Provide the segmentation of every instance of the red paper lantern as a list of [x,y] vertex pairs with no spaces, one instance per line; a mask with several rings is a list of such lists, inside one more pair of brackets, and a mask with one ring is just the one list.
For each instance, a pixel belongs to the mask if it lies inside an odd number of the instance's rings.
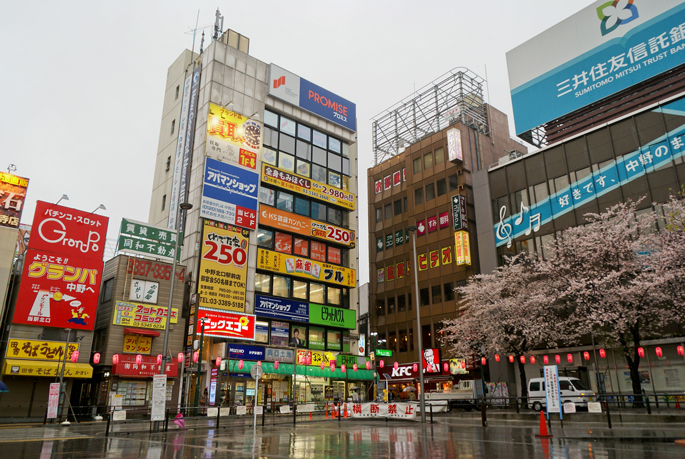
[[76,363],[78,360],[79,355],[79,351],[73,351],[72,354],[71,359],[72,363]]
[[495,354],[495,358],[496,362],[500,362],[500,358],[499,354]]
[[536,363],[536,359],[535,356],[530,356],[530,364],[534,364],[533,365]]
[[321,370],[324,370],[325,365],[324,362],[321,362],[320,367]]
[[311,355],[306,355],[305,358],[305,363],[306,365],[310,365],[312,360],[311,359]]
[[487,358],[483,357],[481,359],[481,364],[482,366],[486,365],[486,359]]
[[413,372],[417,372],[418,370],[418,364],[414,363],[412,367],[413,371]]
[[644,348],[642,347],[638,347],[637,352],[638,350],[638,354],[641,358],[644,357],[645,353],[644,352]]
[[682,345],[678,345],[680,346],[677,346],[677,352],[679,356],[683,356],[685,353],[685,349]]
[[583,357],[586,361],[590,360],[590,355],[588,351],[584,351],[586,352],[583,352]]
[[142,362],[142,355],[138,354],[135,359],[135,363],[138,365],[140,365]]
[[345,373],[346,368],[344,364],[342,365],[341,366],[341,372],[344,373]]
[[221,365],[221,357],[216,357],[215,362],[215,366],[220,367]]
[[95,353],[93,357],[93,360],[94,364],[98,364],[100,361],[100,357],[101,357],[100,353]]
[[606,353],[605,349],[600,349],[599,352],[600,357],[602,358],[606,358]]
[[112,359],[113,365],[117,365],[119,362],[119,356],[118,354],[114,354],[112,357]]
[[193,362],[196,363],[198,362],[199,358],[199,351],[195,351],[193,354]]
[[657,357],[661,358],[663,355],[662,349],[660,347],[656,347],[655,350],[655,354],[656,352]]
[[331,362],[329,367],[331,372],[334,372],[335,370],[335,362]]
[[443,365],[443,369],[445,373],[449,372],[449,365],[446,361]]
[[525,364],[525,356],[521,355],[519,359],[521,364]]
[[258,361],[257,364],[257,365],[261,367],[262,365],[262,361]]
[[238,368],[242,370],[244,365],[244,361],[243,360],[239,360],[238,364]]
[[568,363],[573,363],[573,356],[570,352],[568,355],[567,353],[567,359]]
[[394,362],[393,367],[396,371],[397,370],[399,366],[398,362]]
[[156,359],[157,365],[161,365],[162,363],[162,356],[163,358],[162,354],[158,354]]
[[514,363],[514,357],[513,355],[509,355],[509,361],[510,363]]
[[353,371],[356,372],[357,372],[358,367],[356,363],[354,364],[353,365]]
[[379,366],[380,368],[384,368],[384,361],[382,360],[379,361]]
[[184,361],[184,354],[181,352],[179,352],[177,356],[177,359],[179,363],[183,363]]
[[549,362],[549,358],[546,354],[544,357],[543,355],[543,362],[546,366]]
[[560,364],[561,363],[561,359],[560,355],[555,355],[555,362],[556,364]]
[[369,370],[371,369],[371,362],[369,361],[367,361],[365,367],[366,365],[366,369]]
[[277,369],[279,368],[279,362],[277,359],[274,363],[274,368]]

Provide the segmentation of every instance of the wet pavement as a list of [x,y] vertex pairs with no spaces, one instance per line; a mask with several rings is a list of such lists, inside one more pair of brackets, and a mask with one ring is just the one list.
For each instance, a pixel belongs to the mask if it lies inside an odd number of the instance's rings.
[[113,436],[105,437],[102,423],[64,427],[0,428],[0,458],[22,459],[75,458],[141,458],[156,459],[273,458],[295,457],[300,458],[535,458],[555,459],[598,458],[604,459],[661,458],[685,457],[685,448],[672,443],[677,438],[685,438],[685,429],[681,426],[646,425],[605,429],[596,427],[568,426],[562,430],[554,425],[552,439],[544,440],[534,437],[538,429],[527,426],[496,425],[484,428],[455,419],[453,423],[447,422],[430,425],[406,422],[360,421],[299,423],[297,427],[288,424],[260,427],[255,431],[249,426],[236,424],[213,428],[199,427],[181,430],[174,426],[166,433],[149,433],[145,425],[126,434],[118,432]]

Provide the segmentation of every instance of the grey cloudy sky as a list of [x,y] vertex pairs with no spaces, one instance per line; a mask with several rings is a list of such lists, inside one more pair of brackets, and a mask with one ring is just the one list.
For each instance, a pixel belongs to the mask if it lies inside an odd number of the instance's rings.
[[[360,282],[368,281],[366,170],[372,163],[371,118],[455,67],[466,67],[482,76],[487,65],[490,104],[507,113],[513,126],[505,53],[509,50],[592,3],[588,0],[556,1],[545,0],[359,1],[254,1],[250,2],[172,1],[121,1],[108,2],[92,1],[36,1],[4,2],[0,8],[0,36],[4,65],[0,77],[3,98],[0,113],[0,171],[15,163],[16,174],[31,179],[22,224],[31,224],[37,200],[56,202],[64,193],[71,198],[65,205],[89,212],[103,203],[108,210],[98,212],[110,217],[107,254],[113,251],[121,217],[147,221],[167,68],[184,49],[192,47],[192,30],[200,10],[199,27],[213,25],[215,8],[220,7],[225,26],[250,37],[250,54],[263,61],[275,63],[357,104],[359,146]],[[205,28],[207,45],[212,30]]]

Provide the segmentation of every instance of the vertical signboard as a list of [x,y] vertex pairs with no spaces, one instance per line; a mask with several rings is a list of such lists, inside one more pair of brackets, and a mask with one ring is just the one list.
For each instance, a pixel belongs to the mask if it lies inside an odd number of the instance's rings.
[[463,161],[463,156],[461,138],[461,134],[459,129],[454,128],[447,131],[447,137],[448,157],[449,161]]
[[469,233],[465,231],[456,231],[455,234],[455,260],[457,265],[471,265],[471,259],[470,246]]
[[29,179],[13,175],[8,173],[0,172],[0,226],[14,228],[19,228],[23,206],[28,185]]
[[242,168],[207,157],[205,167],[200,216],[209,219],[216,220],[250,229],[256,229],[258,202],[258,194],[259,174]]
[[155,374],[153,377],[152,398],[151,405],[151,421],[163,421],[165,417],[166,391],[167,374]]
[[[195,127],[201,70],[201,64],[194,69],[192,76],[192,80],[188,118],[185,135],[183,154],[183,159],[179,189],[178,200],[178,204],[185,202],[186,200],[191,167],[192,152],[194,140]],[[183,232],[182,222],[178,222],[177,226],[181,224],[180,231]]]
[[187,130],[187,126],[189,113],[189,105],[191,92],[192,74],[185,79],[182,100],[181,115],[179,119],[177,144],[176,148],[173,179],[172,184],[172,189],[169,208],[168,224],[167,228],[176,229],[176,222],[179,200],[179,192],[183,163]]
[[468,223],[466,211],[466,198],[461,195],[456,195],[452,197],[452,208],[454,228],[455,231],[466,230],[468,229]]
[[59,399],[60,385],[59,383],[51,383],[49,389],[49,395],[47,415],[47,419],[53,419],[57,418],[58,410]]
[[550,366],[544,366],[545,388],[547,417],[549,420],[549,413],[559,413],[561,418],[563,419],[563,415],[560,408],[560,391],[558,377],[558,368],[555,364]]

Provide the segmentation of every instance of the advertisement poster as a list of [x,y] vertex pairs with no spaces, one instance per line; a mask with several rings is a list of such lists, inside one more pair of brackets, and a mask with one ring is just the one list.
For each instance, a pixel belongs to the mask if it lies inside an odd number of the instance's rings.
[[[148,329],[163,330],[166,322],[167,306],[153,306],[120,301],[115,301],[115,310],[113,316],[113,324],[123,326]],[[173,324],[177,323],[178,317],[178,308],[172,308],[172,311],[170,323]]]
[[142,302],[156,304],[159,290],[159,282],[146,281],[137,279],[132,279],[129,297],[129,301]]
[[314,220],[268,206],[260,205],[260,225],[265,225],[286,231],[335,243],[342,244],[351,248],[355,248],[355,232],[350,230]]
[[228,110],[210,102],[207,123],[206,155],[232,165],[256,170],[257,164],[257,157],[260,151],[262,143],[262,123]]
[[466,363],[465,359],[450,359],[449,362],[450,375],[460,375],[470,373],[466,369]]
[[15,257],[23,256],[28,248],[31,231],[31,225],[20,224],[17,242],[17,246],[15,252]]
[[383,191],[382,186],[382,180],[379,180],[375,181],[375,194],[378,194],[382,192]]
[[355,287],[355,271],[348,268],[321,262],[316,262],[311,260],[259,248],[258,252],[257,263],[257,268],[274,272],[282,273],[304,278],[332,283],[338,285],[349,287]]
[[262,181],[280,188],[289,190],[302,195],[325,201],[329,203],[338,205],[349,210],[355,210],[355,195],[353,194],[325,184],[305,178],[297,176],[267,164],[262,164]]
[[49,395],[47,415],[47,419],[53,419],[57,418],[59,401],[60,385],[59,383],[51,383],[49,389]]
[[251,314],[227,312],[220,310],[200,307],[198,310],[198,328],[204,318],[204,335],[221,338],[229,338],[251,340],[255,340],[255,324],[256,316]]
[[470,245],[469,238],[469,233],[466,231],[459,231],[455,233],[455,260],[458,265],[471,265]]
[[[289,336],[289,324],[284,322],[272,321],[271,324],[271,339],[270,344],[277,346],[288,346]],[[267,358],[269,354],[267,350]]]
[[[336,362],[337,356],[337,353],[325,352],[321,352],[306,350],[297,350],[297,365],[304,365],[307,357],[311,357],[311,362],[308,366],[319,366],[323,362],[327,368],[331,362]],[[340,366],[340,362],[337,361],[336,366]]]
[[423,373],[438,374],[442,371],[440,359],[440,353],[439,349],[435,348],[429,348],[423,350],[422,363]]
[[151,408],[151,421],[163,421],[165,417],[166,389],[167,375],[157,374],[153,376]]
[[563,416],[560,409],[560,393],[558,377],[558,368],[555,364],[550,366],[544,366],[545,388],[547,416],[549,420],[549,413],[560,413],[560,416]]
[[237,311],[244,311],[247,280],[247,264],[249,244],[249,231],[216,221],[206,220],[204,225],[200,264],[200,273],[198,281],[198,291],[200,295],[200,305],[224,310]]
[[265,317],[282,320],[294,321],[307,323],[309,320],[309,303],[293,300],[271,297],[260,295],[255,295],[255,313],[261,317]]
[[258,199],[259,174],[233,165],[224,163],[208,157],[205,163],[205,169],[201,202],[200,216],[207,219],[216,220],[249,229],[256,230]]
[[[6,356],[8,358],[44,360],[59,361],[63,361],[66,342],[61,342],[37,340],[9,339]],[[67,356],[67,360],[71,359],[72,353],[78,350],[80,345],[73,342],[69,344],[69,351]]]
[[372,417],[391,418],[412,420],[416,419],[416,414],[419,409],[417,405],[406,403],[346,403],[348,410],[351,410],[351,416],[354,418],[367,418]]
[[23,207],[28,185],[29,179],[13,175],[9,173],[0,172],[0,226],[12,228],[19,228],[20,224]]

